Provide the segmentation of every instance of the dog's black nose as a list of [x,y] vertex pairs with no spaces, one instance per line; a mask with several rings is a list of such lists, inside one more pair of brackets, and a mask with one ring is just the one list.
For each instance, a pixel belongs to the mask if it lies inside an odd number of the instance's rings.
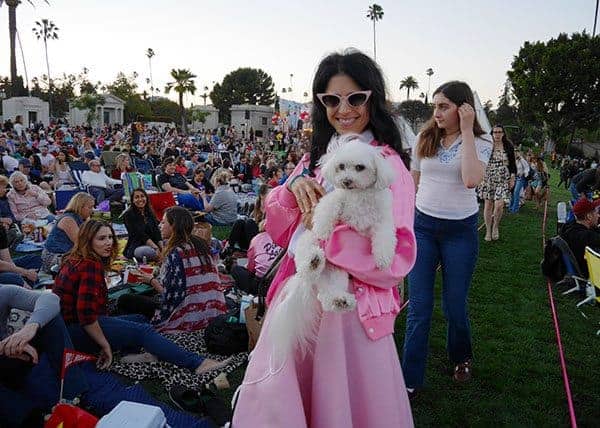
[[344,179],[343,181],[342,179],[342,184],[343,184],[345,188],[350,188],[352,186],[353,182],[351,179]]

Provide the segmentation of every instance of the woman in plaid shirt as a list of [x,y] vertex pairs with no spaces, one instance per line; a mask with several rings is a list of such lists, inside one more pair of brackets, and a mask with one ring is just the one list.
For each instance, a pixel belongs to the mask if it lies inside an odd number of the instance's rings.
[[76,244],[70,253],[65,257],[52,291],[61,298],[61,313],[64,319],[76,349],[88,353],[100,353],[98,364],[100,368],[108,368],[112,362],[114,349],[129,352],[142,348],[159,359],[194,371],[198,374],[223,367],[227,362],[218,362],[184,350],[155,331],[143,315],[129,315],[113,317],[107,315],[107,288],[104,273],[116,256],[118,247],[115,233],[110,225],[102,221],[88,220],[81,227]]

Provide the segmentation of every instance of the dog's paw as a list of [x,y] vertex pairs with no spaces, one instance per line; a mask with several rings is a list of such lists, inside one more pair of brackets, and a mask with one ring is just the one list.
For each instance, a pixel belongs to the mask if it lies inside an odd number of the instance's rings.
[[373,246],[373,254],[376,265],[379,269],[386,269],[390,267],[392,263],[395,254],[396,244],[396,240],[385,240],[384,242],[374,245]]
[[356,306],[356,300],[355,295],[345,292],[341,294],[320,293],[318,297],[324,311],[337,312],[342,312],[349,311],[353,310]]
[[324,251],[320,247],[315,247],[311,254],[306,254],[302,259],[297,261],[297,270],[303,277],[315,280],[320,276],[325,266],[326,262]]

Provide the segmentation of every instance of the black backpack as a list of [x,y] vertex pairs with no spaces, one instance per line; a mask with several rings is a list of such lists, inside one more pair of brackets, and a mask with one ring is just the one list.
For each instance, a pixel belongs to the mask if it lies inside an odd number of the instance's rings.
[[239,319],[240,312],[239,307],[227,313],[216,317],[209,323],[204,332],[204,339],[206,347],[209,353],[221,355],[232,355],[238,353],[247,351],[249,338],[245,322],[240,324]]
[[541,269],[544,276],[554,282],[562,280],[566,273],[566,268],[563,261],[561,251],[554,243],[553,239],[548,239],[545,245],[543,258],[541,262]]

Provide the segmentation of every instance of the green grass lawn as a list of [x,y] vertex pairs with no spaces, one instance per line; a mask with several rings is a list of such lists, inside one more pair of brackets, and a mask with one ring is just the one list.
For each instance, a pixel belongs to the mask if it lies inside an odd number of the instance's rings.
[[[436,304],[430,340],[430,353],[427,372],[427,387],[413,402],[415,425],[419,427],[444,426],[568,426],[569,419],[546,283],[540,271],[539,264],[542,254],[541,234],[543,211],[536,211],[534,202],[528,202],[517,215],[505,215],[500,228],[500,241],[485,242],[481,231],[480,254],[470,294],[470,309],[474,342],[474,380],[466,385],[455,385],[449,375],[450,367],[445,349],[445,324],[440,305],[440,286],[438,277]],[[600,337],[594,334],[600,327],[600,307],[587,306],[583,310],[590,319],[585,319],[575,307],[578,297],[573,295],[563,296],[556,289],[554,295],[577,418],[579,426],[597,426],[600,419]],[[552,174],[551,196],[548,207],[547,237],[554,236],[556,229],[556,202],[568,199],[568,191],[556,188],[558,172]],[[401,354],[405,325],[405,313],[398,316],[395,337]]]
[[[480,254],[470,296],[470,309],[474,342],[474,378],[469,384],[455,385],[449,374],[450,367],[445,350],[445,324],[440,305],[440,285],[436,289],[436,305],[430,338],[430,352],[427,371],[427,386],[412,403],[416,427],[487,427],[492,426],[529,427],[568,426],[569,419],[546,283],[540,272],[539,264],[542,254],[541,232],[543,211],[536,211],[533,202],[528,202],[517,215],[505,215],[501,225],[499,242],[485,242],[481,231]],[[563,296],[555,289],[554,296],[559,318],[564,349],[579,427],[597,426],[600,419],[600,336],[594,336],[600,325],[600,307],[587,306],[582,310],[590,319],[585,319],[575,307],[578,296]],[[554,236],[556,228],[556,202],[568,199],[568,191],[555,189],[559,172],[553,171],[546,236]],[[401,313],[397,320],[395,339],[401,356],[406,313]],[[220,393],[228,401],[242,379],[244,368],[228,376],[233,388]],[[145,383],[149,390],[162,399],[167,397],[158,385]],[[218,229],[213,232],[220,238],[227,236],[227,231]]]

